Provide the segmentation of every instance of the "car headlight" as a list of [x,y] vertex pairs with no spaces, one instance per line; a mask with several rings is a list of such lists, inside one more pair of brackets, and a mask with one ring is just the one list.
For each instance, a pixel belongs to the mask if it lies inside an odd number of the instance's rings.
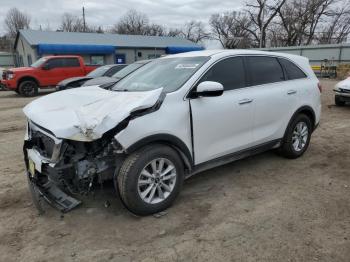
[[10,80],[14,78],[15,76],[16,75],[12,72],[10,72],[7,74],[7,78]]

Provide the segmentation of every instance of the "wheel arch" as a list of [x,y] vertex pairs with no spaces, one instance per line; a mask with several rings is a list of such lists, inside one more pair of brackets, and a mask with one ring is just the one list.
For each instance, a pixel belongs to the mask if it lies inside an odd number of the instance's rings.
[[38,86],[39,88],[40,84],[40,83],[35,77],[31,76],[23,76],[18,80],[17,89],[18,89],[20,84],[24,81],[34,81]]
[[285,138],[286,133],[288,129],[288,128],[295,117],[300,114],[304,114],[309,117],[312,123],[312,130],[313,132],[316,126],[316,115],[312,107],[308,106],[303,106],[296,110],[290,119],[287,126],[285,131],[284,136]]
[[173,135],[167,134],[156,134],[141,139],[130,146],[125,150],[127,154],[129,154],[147,145],[152,144],[162,144],[167,145],[171,147],[175,150],[177,151],[183,161],[185,166],[187,170],[192,170],[193,166],[193,160],[192,155],[189,149],[185,143],[180,139],[177,137]]

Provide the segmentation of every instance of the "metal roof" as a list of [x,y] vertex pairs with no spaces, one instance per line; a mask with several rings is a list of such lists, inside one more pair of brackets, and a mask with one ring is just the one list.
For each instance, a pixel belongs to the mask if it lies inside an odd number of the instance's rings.
[[136,48],[165,48],[170,46],[175,47],[199,47],[201,46],[186,39],[176,37],[154,36],[128,35],[111,34],[107,33],[102,34],[98,33],[65,32],[48,31],[30,30],[20,30],[18,35],[22,35],[28,43],[33,46],[41,44],[51,44],[90,45],[108,45],[123,48],[121,47]]
[[268,51],[281,50],[290,50],[309,49],[326,49],[333,48],[346,47],[350,47],[350,43],[343,43],[339,44],[328,44],[312,45],[308,45],[292,46],[274,47],[260,48],[256,48],[256,50]]

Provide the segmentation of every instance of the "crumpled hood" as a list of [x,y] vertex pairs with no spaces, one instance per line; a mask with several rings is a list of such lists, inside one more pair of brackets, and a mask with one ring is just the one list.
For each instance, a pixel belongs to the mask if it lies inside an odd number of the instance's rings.
[[116,78],[104,76],[103,77],[99,77],[89,80],[86,82],[85,82],[83,86],[92,86],[105,84],[110,83],[114,83],[118,81]]
[[79,81],[86,80],[86,81],[92,79],[92,77],[84,76],[80,77],[74,77],[63,80],[56,85],[61,86],[66,86],[68,84]]
[[346,79],[342,81],[341,81],[335,85],[335,89],[339,89],[339,88],[343,89],[350,90],[350,77]]
[[100,138],[103,134],[116,126],[133,112],[138,110],[150,108],[156,104],[162,92],[161,88],[156,90],[144,92],[115,92],[102,89],[96,86],[92,86],[66,90],[50,94],[35,100],[26,106],[23,110],[28,119],[38,125],[52,132],[56,137],[82,141],[91,141]]

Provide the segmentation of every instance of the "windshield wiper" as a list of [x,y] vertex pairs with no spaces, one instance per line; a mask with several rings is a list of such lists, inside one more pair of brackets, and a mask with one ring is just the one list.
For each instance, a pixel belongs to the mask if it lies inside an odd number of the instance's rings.
[[115,89],[112,91],[125,92],[129,92],[129,90],[127,89]]

